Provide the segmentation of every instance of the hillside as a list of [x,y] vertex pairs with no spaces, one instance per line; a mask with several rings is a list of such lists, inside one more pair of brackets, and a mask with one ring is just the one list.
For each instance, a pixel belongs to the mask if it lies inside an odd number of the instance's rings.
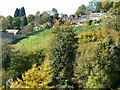
[[48,41],[50,41],[50,30],[45,30],[43,31],[38,33],[34,35],[29,36],[29,37],[24,39],[13,45],[13,48],[14,46],[16,50],[25,51],[25,52],[28,51],[29,52],[30,51],[39,50],[41,48],[46,48],[44,47],[48,45]]
[[[42,49],[40,48],[44,48],[49,44],[51,36],[50,29],[47,29],[41,32],[35,33],[37,34],[32,35],[27,38],[23,39],[17,43],[12,45],[14,46],[12,47],[15,47],[15,50],[19,50],[24,52],[25,50],[25,52],[28,51],[26,52]],[[98,27],[96,26],[92,25],[94,26],[82,26],[74,27],[74,31],[79,35],[80,32],[83,32],[87,30],[94,30]]]

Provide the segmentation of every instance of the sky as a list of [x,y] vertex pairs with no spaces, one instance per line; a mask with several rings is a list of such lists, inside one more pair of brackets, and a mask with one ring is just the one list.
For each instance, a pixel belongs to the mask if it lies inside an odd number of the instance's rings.
[[43,11],[52,10],[52,8],[56,8],[58,10],[59,14],[63,13],[66,14],[71,15],[69,14],[74,14],[75,12],[81,4],[88,5],[88,2],[92,1],[90,0],[0,0],[0,15],[6,16],[5,17],[9,15],[14,16],[14,13],[16,8],[20,8],[24,6],[26,13],[26,15],[33,14],[34,16],[36,12],[39,11],[40,11],[41,14]]

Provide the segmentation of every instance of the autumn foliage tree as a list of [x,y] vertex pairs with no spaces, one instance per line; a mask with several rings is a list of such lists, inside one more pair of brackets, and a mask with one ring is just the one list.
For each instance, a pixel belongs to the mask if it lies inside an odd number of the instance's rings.
[[53,80],[50,78],[54,75],[49,71],[51,70],[50,61],[49,60],[45,60],[41,66],[36,66],[36,64],[33,65],[31,69],[30,69],[26,72],[24,72],[26,73],[22,75],[22,79],[24,80],[17,79],[17,81],[13,82],[11,86],[11,88],[33,88],[48,89],[53,88],[53,86],[49,86],[49,83]]

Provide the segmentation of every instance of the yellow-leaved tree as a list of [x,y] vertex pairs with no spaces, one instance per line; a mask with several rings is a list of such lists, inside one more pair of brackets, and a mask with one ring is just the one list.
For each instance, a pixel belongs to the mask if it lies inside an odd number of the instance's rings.
[[49,60],[45,60],[41,66],[36,66],[36,64],[33,65],[31,69],[26,72],[24,72],[26,73],[22,75],[22,79],[24,80],[17,79],[17,81],[16,81],[11,84],[11,88],[38,88],[45,89],[45,88],[49,89],[54,87],[52,86],[47,85],[52,81],[51,77],[52,79],[52,73],[50,71],[51,69]]

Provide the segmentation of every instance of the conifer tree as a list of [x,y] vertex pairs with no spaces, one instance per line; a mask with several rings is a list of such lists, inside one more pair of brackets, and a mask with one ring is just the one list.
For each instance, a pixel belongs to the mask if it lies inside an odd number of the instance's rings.
[[19,15],[19,9],[17,7],[14,14],[14,17],[18,17]]
[[20,10],[19,15],[20,16],[26,16],[25,8],[23,6]]
[[27,18],[28,17],[24,16],[21,23],[21,27],[23,27],[27,25]]

